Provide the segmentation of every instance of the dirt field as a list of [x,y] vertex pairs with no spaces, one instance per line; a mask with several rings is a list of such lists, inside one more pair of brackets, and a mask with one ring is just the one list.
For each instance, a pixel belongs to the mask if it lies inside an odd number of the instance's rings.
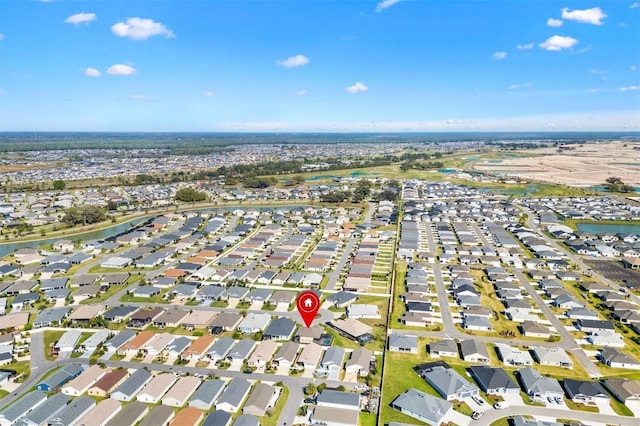
[[571,145],[576,149],[566,150],[560,153],[557,148],[548,148],[529,151],[536,156],[528,158],[511,158],[495,161],[483,161],[474,163],[473,169],[484,172],[517,176],[522,178],[569,185],[574,186],[591,186],[603,184],[608,177],[620,177],[624,183],[634,186],[640,186],[640,144],[615,142],[599,144],[593,143],[581,145]]

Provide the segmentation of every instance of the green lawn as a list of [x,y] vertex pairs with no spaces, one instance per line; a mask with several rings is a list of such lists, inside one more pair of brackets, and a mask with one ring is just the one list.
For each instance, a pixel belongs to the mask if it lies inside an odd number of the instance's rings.
[[361,412],[359,416],[358,426],[376,426],[377,419],[377,415],[372,413],[369,413]]
[[44,331],[44,344],[45,358],[50,361],[57,359],[51,356],[50,353],[54,343],[58,341],[65,332],[66,331]]

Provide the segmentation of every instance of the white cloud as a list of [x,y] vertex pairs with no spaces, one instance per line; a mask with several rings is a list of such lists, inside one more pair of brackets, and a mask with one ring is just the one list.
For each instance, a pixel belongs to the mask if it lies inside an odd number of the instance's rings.
[[129,18],[124,22],[115,23],[111,28],[112,32],[118,36],[125,37],[135,40],[145,40],[153,36],[163,36],[166,38],[171,38],[175,37],[175,34],[163,24],[149,19],[136,17],[132,18]]
[[563,21],[558,19],[550,18],[547,21],[547,25],[551,27],[559,27],[563,25]]
[[562,13],[562,18],[568,20],[573,20],[580,23],[586,23],[596,25],[602,25],[602,20],[608,16],[598,7],[582,10],[574,10],[572,11],[567,8],[561,9]]
[[575,51],[575,54],[581,54],[590,51],[592,46],[590,45],[589,45],[577,51]]
[[525,83],[524,87],[529,88],[530,88],[534,85],[532,84],[534,83],[529,82]]
[[493,58],[498,60],[502,60],[506,58],[507,56],[507,52],[501,51],[499,52],[497,52],[493,53]]
[[579,42],[577,39],[571,37],[555,35],[550,37],[544,42],[539,44],[540,48],[550,51],[558,51],[570,48]]
[[637,66],[633,65],[632,65],[628,68],[631,68],[629,69],[633,71],[637,70]]
[[76,26],[84,23],[88,24],[96,19],[96,14],[94,13],[78,13],[68,17],[64,22],[76,25]]
[[517,45],[517,49],[522,50],[529,50],[533,48],[535,44],[533,42],[529,43],[520,45]]
[[515,90],[519,88],[521,86],[518,84],[513,84],[508,87],[508,90]]
[[214,96],[214,92],[209,90],[205,90],[201,92],[203,96],[207,97],[211,97]]
[[592,88],[591,90],[590,88],[590,93],[596,93],[600,91],[600,89],[596,88]]
[[375,11],[379,13],[388,8],[404,0],[383,0],[377,4]]
[[275,64],[288,68],[292,68],[301,66],[305,65],[309,63],[309,58],[301,54],[297,54],[299,55],[292,56],[286,59],[282,60],[277,60]]
[[101,72],[98,70],[94,68],[88,67],[90,68],[86,68],[84,72],[85,75],[91,77],[99,77],[101,76]]
[[128,99],[131,101],[137,101],[152,102],[156,101],[156,99],[152,97],[144,95],[138,94],[132,94],[134,95],[130,95]]
[[0,33],[0,41],[4,40],[5,37],[4,34]]
[[360,92],[367,91],[368,87],[362,83],[360,82],[356,82],[356,83],[344,89],[347,93],[354,94]]
[[624,92],[627,91],[636,91],[640,90],[640,86],[629,86],[625,87],[621,87],[619,90]]
[[307,94],[307,89],[303,89],[296,91],[294,94],[297,96],[303,96]]
[[138,71],[133,67],[128,65],[122,64],[114,64],[107,69],[107,73],[113,75],[119,75],[126,76],[135,74]]
[[636,2],[632,3],[629,7],[631,8],[629,9],[634,9],[640,7],[640,2]]

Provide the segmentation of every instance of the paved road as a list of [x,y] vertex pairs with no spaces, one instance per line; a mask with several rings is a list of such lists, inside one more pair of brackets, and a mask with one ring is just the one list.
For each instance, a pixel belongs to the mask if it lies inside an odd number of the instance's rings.
[[[232,378],[239,377],[255,381],[281,382],[288,387],[290,393],[277,424],[281,426],[285,425],[292,425],[298,410],[304,398],[303,389],[309,382],[324,383],[331,387],[335,387],[346,384],[339,381],[324,380],[256,373],[247,374],[237,371],[221,370],[217,369],[167,365],[163,364],[144,364],[136,362],[100,360],[109,367],[122,367],[130,369],[138,369],[144,367],[155,371],[174,372],[181,371],[185,373],[208,375],[213,375]],[[0,407],[5,407],[13,402],[38,383],[47,372],[59,366],[76,363],[89,363],[89,358],[84,358],[67,359],[55,362],[45,360],[44,355],[43,333],[39,330],[32,333],[32,343],[31,360],[33,368],[30,376],[15,392],[0,399]]]
[[578,344],[573,337],[559,319],[551,311],[548,306],[529,282],[521,270],[513,270],[516,276],[532,298],[533,298],[541,310],[554,327],[560,334],[561,340],[556,345],[574,354],[580,363],[591,378],[598,378],[602,375],[598,369],[583,350]]
[[596,413],[574,410],[567,410],[534,406],[510,406],[509,408],[501,410],[489,410],[477,421],[471,421],[470,425],[488,425],[502,418],[520,415],[525,416],[537,416],[547,418],[558,418],[576,420],[589,424],[599,424],[629,426],[638,426],[639,422],[637,418]]
[[[546,240],[547,244],[555,248],[560,252],[565,254],[568,258],[584,271],[591,269],[591,267],[585,264],[582,257],[570,252],[561,246],[555,239],[551,238],[542,232],[539,227],[535,222],[536,213],[526,207],[519,205],[518,207],[526,213],[527,213],[527,221],[526,223],[528,227],[538,232],[542,238]],[[601,282],[609,286],[618,292],[622,286],[615,282],[592,270],[591,276]],[[640,296],[628,292],[630,300],[637,304],[640,304]]]

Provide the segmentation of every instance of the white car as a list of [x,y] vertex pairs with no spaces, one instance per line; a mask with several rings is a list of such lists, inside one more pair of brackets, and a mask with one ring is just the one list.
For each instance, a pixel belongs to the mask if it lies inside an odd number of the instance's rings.
[[509,407],[508,403],[505,401],[501,401],[503,402],[498,402],[493,405],[493,408],[496,409],[505,409]]

